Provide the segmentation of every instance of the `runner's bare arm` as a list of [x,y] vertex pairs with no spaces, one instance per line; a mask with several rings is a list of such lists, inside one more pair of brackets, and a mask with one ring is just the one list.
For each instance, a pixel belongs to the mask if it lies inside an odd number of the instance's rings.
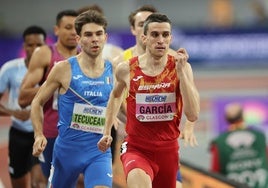
[[51,52],[48,46],[43,46],[41,47],[36,49],[33,54],[29,63],[28,70],[22,82],[20,89],[19,97],[18,101],[20,106],[24,108],[31,104],[31,103],[39,88],[38,84],[39,84],[45,73],[45,69],[49,66],[51,54]]

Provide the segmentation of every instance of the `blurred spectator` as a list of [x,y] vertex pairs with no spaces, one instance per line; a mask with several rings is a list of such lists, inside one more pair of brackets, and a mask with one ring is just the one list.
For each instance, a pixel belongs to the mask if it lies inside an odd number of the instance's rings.
[[250,7],[253,12],[254,19],[253,17],[254,26],[255,25],[260,26],[264,26],[268,27],[268,15],[267,11],[268,1],[266,0],[254,0],[250,2]]
[[227,131],[221,134],[215,139],[212,141],[211,145],[210,150],[212,157],[211,165],[212,171],[220,173],[224,175],[229,178],[239,182],[248,184],[252,188],[268,188],[268,166],[266,146],[266,140],[265,136],[262,132],[252,128],[246,128],[243,116],[243,110],[241,105],[237,103],[231,103],[226,105],[225,112],[225,116],[226,120],[229,124]]
[[220,27],[227,28],[232,26],[234,21],[234,12],[233,7],[232,0],[210,0],[209,7],[209,16],[211,27]]

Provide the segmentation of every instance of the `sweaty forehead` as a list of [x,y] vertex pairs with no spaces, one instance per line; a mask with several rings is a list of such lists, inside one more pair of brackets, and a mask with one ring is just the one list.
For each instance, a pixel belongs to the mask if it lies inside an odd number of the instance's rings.
[[39,34],[35,33],[37,34],[33,34],[27,35],[25,37],[25,42],[28,43],[37,43],[42,42],[42,44],[45,40],[43,35],[41,34]]
[[60,26],[64,26],[69,24],[74,25],[76,17],[70,16],[63,16],[60,21],[59,24]]
[[88,23],[84,25],[83,24],[82,31],[81,30],[82,34],[84,32],[93,32],[91,33],[96,32],[103,31],[104,33],[104,29],[103,26],[99,25],[95,23]]
[[165,22],[160,23],[158,22],[151,22],[153,23],[149,23],[148,27],[148,31],[153,32],[151,31],[164,32],[171,32],[171,25],[169,23]]

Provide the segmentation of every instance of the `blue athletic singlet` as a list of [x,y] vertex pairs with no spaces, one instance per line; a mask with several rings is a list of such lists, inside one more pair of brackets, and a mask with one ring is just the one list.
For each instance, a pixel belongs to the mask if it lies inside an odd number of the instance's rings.
[[84,173],[84,179],[86,187],[93,187],[96,185],[104,185],[110,187],[112,186],[112,174],[111,151],[109,150],[103,153],[97,149],[97,142],[101,139],[105,121],[105,116],[107,103],[113,86],[113,69],[112,65],[109,61],[105,61],[105,68],[103,74],[97,78],[88,78],[81,70],[76,57],[73,57],[68,59],[71,66],[71,80],[69,88],[65,94],[60,94],[58,100],[58,106],[59,118],[58,127],[59,133],[54,146],[51,175],[50,182],[52,179],[52,187],[62,188],[69,187],[74,187],[79,173]]

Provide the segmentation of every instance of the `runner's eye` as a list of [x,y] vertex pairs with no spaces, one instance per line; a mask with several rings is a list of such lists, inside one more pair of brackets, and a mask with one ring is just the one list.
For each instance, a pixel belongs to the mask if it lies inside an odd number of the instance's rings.
[[154,38],[157,38],[159,35],[159,33],[157,32],[151,32],[151,36]]

